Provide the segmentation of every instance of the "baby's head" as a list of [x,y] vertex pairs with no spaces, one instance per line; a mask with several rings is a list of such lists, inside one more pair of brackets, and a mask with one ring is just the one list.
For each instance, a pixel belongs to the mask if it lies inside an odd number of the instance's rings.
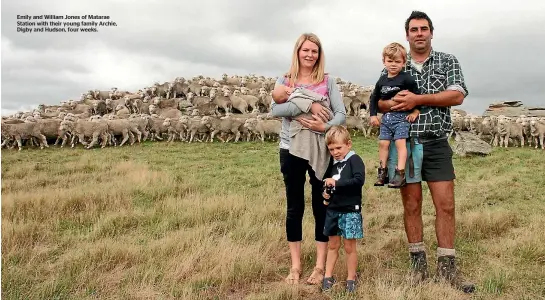
[[387,45],[383,50],[382,56],[384,65],[388,72],[388,74],[393,76],[398,74],[403,68],[406,62],[406,58],[407,54],[406,50],[400,43],[394,42]]
[[349,132],[346,127],[338,125],[333,125],[327,132],[325,136],[325,140],[330,153],[334,158],[336,160],[341,160],[345,158],[345,157],[351,149],[352,143]]

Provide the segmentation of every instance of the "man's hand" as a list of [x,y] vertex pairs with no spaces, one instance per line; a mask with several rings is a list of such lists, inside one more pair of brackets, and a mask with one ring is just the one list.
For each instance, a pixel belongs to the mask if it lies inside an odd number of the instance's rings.
[[370,119],[370,123],[371,125],[376,127],[380,125],[380,122],[377,116],[372,116]]
[[305,127],[312,130],[319,132],[325,132],[325,124],[319,116],[313,114],[312,116],[314,120],[303,118],[305,117],[300,117],[294,118],[298,121]]
[[316,102],[313,102],[310,109],[313,115],[318,115],[316,116],[320,117],[323,122],[327,122],[329,117],[328,113],[325,108],[325,107],[320,104]]
[[335,183],[336,181],[332,178],[328,178],[326,179],[325,180],[325,184],[326,186],[330,186],[335,187]]
[[391,99],[396,102],[398,103],[392,107],[391,108],[392,111],[405,111],[413,109],[414,107],[418,105],[417,101],[418,95],[406,90],[404,90],[399,92]]

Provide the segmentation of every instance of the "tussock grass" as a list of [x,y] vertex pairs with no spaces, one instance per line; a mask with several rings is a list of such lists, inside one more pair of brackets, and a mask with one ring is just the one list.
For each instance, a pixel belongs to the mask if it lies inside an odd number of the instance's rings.
[[[87,150],[79,149],[46,149],[42,151],[2,151],[2,298],[10,299],[347,299],[344,289],[346,269],[342,250],[335,273],[339,283],[331,293],[320,293],[317,287],[302,285],[292,287],[282,283],[289,270],[289,254],[285,237],[285,196],[276,143],[210,144],[183,144],[145,143],[130,147]],[[478,285],[476,295],[465,295],[443,284],[430,281],[418,286],[409,285],[407,278],[408,256],[403,225],[402,205],[397,190],[372,187],[378,162],[376,140],[355,137],[355,150],[362,156],[367,167],[364,206],[364,239],[358,244],[360,283],[355,299],[544,299],[545,292],[545,178],[540,171],[545,162],[543,151],[525,148],[495,149],[490,157],[455,158],[457,239],[456,247],[462,272]],[[436,245],[434,227],[435,214],[428,189],[424,186],[423,221],[431,275],[435,272]],[[309,187],[307,183],[303,246],[303,280],[310,275],[315,257]]]

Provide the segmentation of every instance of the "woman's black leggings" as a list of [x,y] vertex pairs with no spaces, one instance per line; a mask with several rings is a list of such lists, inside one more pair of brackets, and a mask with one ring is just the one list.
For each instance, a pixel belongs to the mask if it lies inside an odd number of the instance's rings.
[[322,190],[323,183],[315,175],[307,160],[291,155],[287,149],[280,149],[280,167],[283,177],[286,190],[287,205],[286,228],[287,240],[290,242],[302,241],[302,223],[305,205],[304,190],[307,170],[310,177],[310,182],[312,189],[312,206],[315,223],[315,241],[328,242],[328,237],[323,234],[326,212],[326,207],[323,203]]

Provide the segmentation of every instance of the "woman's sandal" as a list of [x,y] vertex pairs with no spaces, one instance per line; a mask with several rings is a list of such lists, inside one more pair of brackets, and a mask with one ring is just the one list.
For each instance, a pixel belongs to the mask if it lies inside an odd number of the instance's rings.
[[308,279],[307,279],[306,283],[310,285],[321,285],[324,278],[324,270],[320,268],[316,267],[315,267],[312,273]]
[[289,275],[285,278],[285,282],[289,284],[298,284],[299,282],[300,277],[301,273],[301,270],[296,268],[292,268],[290,271]]

